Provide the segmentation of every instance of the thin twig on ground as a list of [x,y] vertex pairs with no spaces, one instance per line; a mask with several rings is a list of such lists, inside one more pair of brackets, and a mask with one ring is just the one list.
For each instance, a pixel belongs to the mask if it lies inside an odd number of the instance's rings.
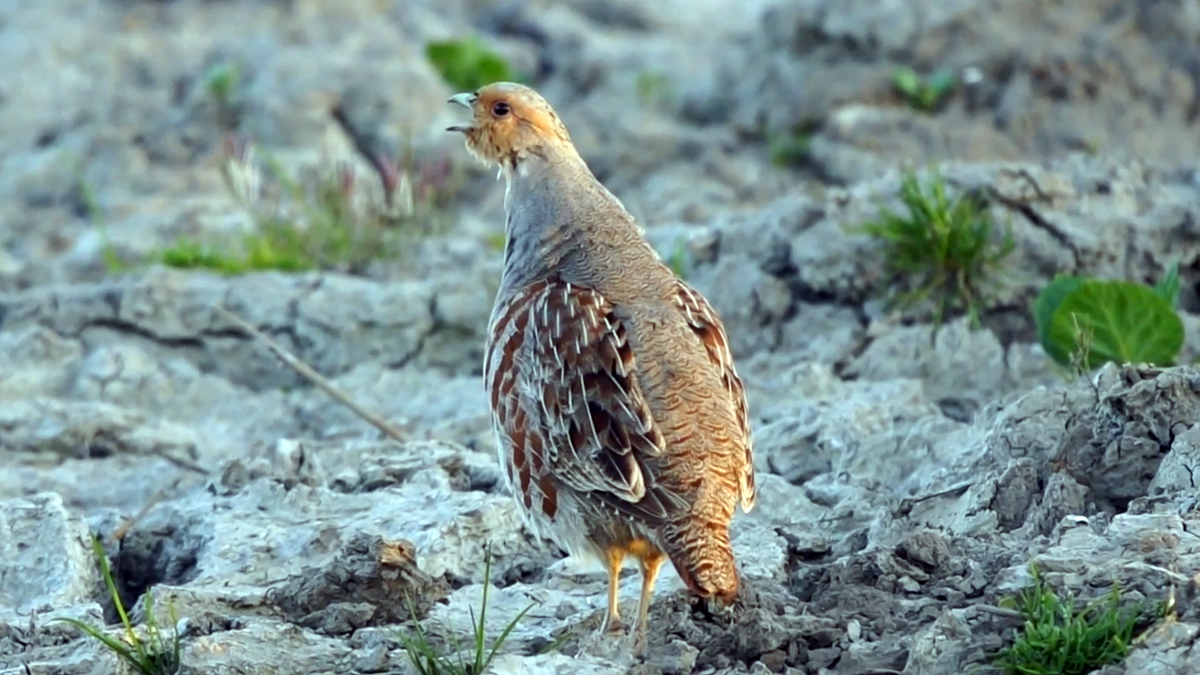
[[353,400],[349,396],[286,349],[254,326],[220,304],[215,304],[214,309],[220,314],[260,341],[278,358],[337,402],[344,406],[360,418],[373,426],[387,436],[399,442],[406,442],[409,436],[377,414],[367,410]]
[[205,476],[209,475],[209,470],[199,464],[187,459],[179,457],[160,448],[156,448],[151,450],[150,454],[161,458],[181,468],[195,472]]
[[981,611],[1005,618],[1016,619],[1022,619],[1023,615],[1020,611],[1013,609],[984,604],[978,604],[973,607]]

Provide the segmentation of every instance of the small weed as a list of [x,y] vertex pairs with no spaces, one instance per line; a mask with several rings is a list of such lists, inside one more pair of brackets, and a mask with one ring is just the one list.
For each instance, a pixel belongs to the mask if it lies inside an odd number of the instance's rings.
[[76,189],[78,193],[79,209],[82,213],[83,217],[96,223],[102,240],[102,247],[101,254],[106,270],[111,274],[119,273],[127,267],[109,238],[103,224],[103,213],[99,200],[91,183],[81,174],[77,179]]
[[136,671],[144,675],[172,675],[180,669],[180,639],[175,630],[178,621],[172,604],[168,602],[168,611],[173,625],[170,637],[165,636],[156,623],[152,591],[146,590],[144,602],[145,626],[145,638],[138,635],[119,596],[103,546],[99,538],[93,537],[92,544],[93,552],[124,629],[123,641],[107,634],[100,628],[74,618],[57,619],[70,623],[101,643]]
[[674,88],[668,76],[664,73],[649,71],[642,71],[637,74],[636,81],[636,88],[639,99],[643,105],[650,106],[665,105],[674,99]]
[[997,241],[996,228],[983,202],[965,195],[953,200],[948,198],[944,181],[940,175],[933,175],[927,192],[912,172],[902,179],[900,198],[909,212],[906,217],[884,209],[879,219],[861,225],[861,231],[885,243],[887,264],[892,278],[907,277],[914,290],[896,294],[891,300],[907,306],[928,299],[935,303],[935,324],[940,325],[947,312],[960,309],[967,313],[973,326],[978,326],[986,287],[1004,259],[1015,250],[1015,241],[1009,227]]
[[674,244],[670,254],[667,258],[666,263],[677,277],[682,280],[686,278],[686,273],[688,265],[688,252],[687,240],[681,236]]
[[896,90],[903,96],[910,107],[921,112],[931,112],[938,108],[946,99],[956,86],[956,77],[952,71],[941,71],[926,78],[921,77],[914,69],[905,67],[898,69],[893,76],[893,84]]
[[1154,287],[1154,291],[1166,300],[1173,309],[1178,305],[1178,300],[1182,287],[1182,283],[1179,277],[1179,262],[1177,259],[1168,269],[1164,275]]
[[772,163],[781,167],[802,165],[808,161],[810,149],[810,135],[801,133],[792,133],[773,138],[769,144],[769,151]]
[[425,48],[426,57],[447,83],[458,91],[474,91],[487,84],[502,81],[516,81],[516,77],[510,65],[500,56],[489,50],[478,38],[472,37],[462,40],[439,41],[428,43]]
[[327,269],[362,275],[373,261],[398,256],[406,242],[437,232],[443,221],[442,208],[448,203],[450,168],[448,161],[424,167],[403,166],[381,157],[375,163],[383,190],[382,201],[360,190],[354,170],[348,166],[310,170],[297,178],[288,174],[276,162],[267,160],[267,172],[281,194],[279,204],[264,204],[263,175],[253,158],[253,146],[230,141],[227,145],[222,175],[231,194],[249,212],[255,227],[241,235],[203,242],[192,239],[181,239],[153,256],[153,260],[172,267],[207,269],[231,276],[259,270],[302,271],[316,269]]
[[220,123],[227,128],[232,128],[237,125],[240,103],[238,90],[241,79],[241,71],[237,64],[229,61],[220,61],[210,66],[204,73],[201,78],[205,90],[212,100],[217,112]]
[[810,146],[812,137],[819,129],[819,123],[810,120],[802,122],[792,127],[788,132],[771,135],[768,139],[768,150],[772,163],[779,167],[802,166],[810,160]]
[[1088,364],[1094,339],[1094,331],[1086,327],[1080,326],[1078,315],[1072,314],[1071,316],[1075,338],[1075,351],[1071,356],[1068,368],[1071,381],[1075,380],[1089,372]]
[[497,251],[503,251],[506,243],[506,233],[502,232],[493,232],[485,236],[484,241],[488,248]]
[[233,104],[240,76],[240,70],[234,63],[223,61],[214,64],[206,70],[202,78],[208,93],[216,101],[229,107]]
[[1107,596],[1078,609],[1071,595],[1061,599],[1044,581],[1035,565],[1030,567],[1034,582],[1016,598],[1011,598],[1003,604],[1020,611],[1025,621],[1013,644],[996,653],[996,663],[1007,675],[1081,675],[1106,665],[1118,663],[1126,657],[1136,629],[1148,625],[1162,616],[1161,608],[1153,609],[1142,606],[1122,610],[1119,589],[1115,584]]
[[1175,307],[1181,287],[1176,262],[1155,287],[1119,280],[1103,280],[1074,276],[1058,276],[1041,291],[1032,309],[1040,343],[1048,356],[1060,366],[1077,373],[1088,372],[1107,363],[1146,363],[1162,366],[1174,365],[1182,349],[1185,337],[1183,323]]
[[412,664],[420,675],[480,675],[488,668],[502,646],[521,619],[537,604],[533,602],[515,616],[504,628],[488,650],[486,643],[486,617],[492,557],[490,547],[485,552],[485,569],[482,601],[478,620],[472,608],[471,615],[473,627],[468,657],[464,660],[462,644],[457,635],[452,635],[450,646],[457,658],[440,654],[431,644],[410,601],[409,606],[414,622],[413,634],[401,634],[400,639]]

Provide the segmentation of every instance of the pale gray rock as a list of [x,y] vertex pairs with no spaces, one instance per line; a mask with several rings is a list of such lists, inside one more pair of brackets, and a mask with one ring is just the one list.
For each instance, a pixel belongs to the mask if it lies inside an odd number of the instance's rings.
[[1146,675],[1181,675],[1192,672],[1200,665],[1200,651],[1196,646],[1197,637],[1200,633],[1200,625],[1193,623],[1175,623],[1167,623],[1147,635],[1145,647],[1132,653],[1124,663],[1123,673],[1146,673]]
[[867,346],[842,372],[847,376],[879,381],[907,378],[923,381],[928,396],[950,417],[968,423],[980,408],[1005,394],[1036,383],[1052,383],[1056,378],[1043,356],[1040,377],[1018,380],[1010,370],[1005,350],[994,333],[988,330],[974,330],[964,316],[931,331],[928,325],[903,326],[888,322],[874,323],[866,332]]
[[[813,172],[829,180],[851,183],[876,175],[882,167],[906,161],[918,165],[951,158],[972,161],[1003,159],[1039,160],[1074,153],[1103,153],[1123,158],[1151,157],[1190,162],[1195,147],[1177,142],[1194,121],[1195,78],[1189,72],[1195,61],[1183,46],[1197,34],[1195,13],[1187,5],[1135,5],[1109,0],[1063,10],[1027,0],[994,5],[976,0],[897,2],[806,0],[775,3],[761,18],[760,27],[726,57],[714,79],[722,84],[691,105],[694,109],[722,111],[718,118],[748,133],[811,133],[808,163]],[[911,109],[893,89],[892,77],[899,67],[912,67],[924,78],[943,71],[954,79],[957,88],[933,114]],[[1130,125],[1133,119],[1156,120],[1154,124]]]
[[83,521],[67,509],[60,495],[40,492],[25,499],[17,498],[0,501],[0,597],[4,602],[1,606],[26,615],[31,612],[52,612],[63,607],[92,601],[100,587],[100,577],[91,548],[90,532]]
[[923,474],[917,469],[939,464],[943,438],[961,428],[961,424],[940,414],[939,408],[927,399],[921,380],[894,378],[882,383],[838,380],[827,366],[800,365],[780,374],[772,389],[755,397],[757,415],[772,420],[762,425],[756,436],[756,460],[761,468],[776,473],[799,485],[821,474],[830,474],[833,482],[870,490],[886,485],[889,492],[903,493],[913,491]]
[[1200,475],[1196,472],[1200,471],[1200,425],[1193,425],[1189,430],[1174,436],[1169,452],[1162,460],[1148,490],[1149,496],[1160,496],[1171,494],[1195,495],[1198,488],[1197,481]]

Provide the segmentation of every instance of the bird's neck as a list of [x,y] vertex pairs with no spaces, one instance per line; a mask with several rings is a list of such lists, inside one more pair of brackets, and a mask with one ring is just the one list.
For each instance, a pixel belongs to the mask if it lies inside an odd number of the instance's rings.
[[505,199],[506,221],[505,263],[501,291],[517,289],[546,276],[558,276],[568,281],[597,288],[623,276],[621,267],[631,265],[653,265],[660,262],[657,255],[644,239],[641,231],[619,200],[602,185],[572,147],[547,149],[531,154],[504,172],[507,182]]

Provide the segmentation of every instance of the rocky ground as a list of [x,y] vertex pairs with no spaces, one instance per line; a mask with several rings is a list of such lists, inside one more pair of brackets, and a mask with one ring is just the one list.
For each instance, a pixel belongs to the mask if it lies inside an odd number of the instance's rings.
[[[410,668],[397,636],[411,601],[436,637],[467,627],[482,598],[485,544],[494,552],[491,632],[533,603],[494,665],[495,673],[801,673],[946,675],[988,671],[989,655],[1009,641],[1019,621],[996,606],[1028,584],[1033,560],[1053,585],[1095,598],[1119,580],[1124,602],[1176,600],[1176,620],[1152,628],[1113,674],[1200,673],[1200,614],[1187,581],[1200,569],[1200,368],[1110,367],[1066,383],[1036,344],[1028,303],[1057,271],[1152,282],[1179,259],[1188,364],[1200,353],[1200,165],[1200,51],[1200,3],[1193,1],[876,0],[702,1],[276,0],[10,0],[0,4],[0,506],[0,675],[114,673],[115,659],[58,617],[115,622],[88,545],[88,532],[107,534],[144,510],[108,552],[128,604],[152,589],[160,610],[174,602],[187,673],[406,673]],[[656,597],[647,657],[599,656],[580,647],[603,611],[605,576],[528,536],[500,482],[479,374],[484,330],[498,276],[502,189],[446,133],[448,88],[421,55],[425,41],[479,32],[556,104],[588,162],[645,225],[664,256],[683,246],[686,275],[724,315],[750,393],[761,493],[756,511],[735,521],[734,544],[748,588],[731,616],[713,618],[687,603],[677,576],[666,573]],[[258,273],[235,277],[157,267],[108,270],[106,242],[123,257],[148,253],[184,235],[232,231],[246,220],[219,177],[217,153],[229,131],[254,139],[289,167],[355,155],[352,135],[450,164],[463,179],[447,211],[452,226],[367,275]],[[939,162],[951,188],[990,195],[994,215],[1011,222],[1019,247],[978,331],[957,318],[931,337],[931,325],[888,313],[880,247],[846,227],[874,216],[896,191],[902,162]],[[213,308],[222,302],[405,431],[405,442],[388,439],[312,386]],[[966,83],[933,115],[910,110],[890,89],[898,65],[953,69]],[[214,65],[233,63],[241,74],[226,106],[214,102],[203,81]],[[809,152],[792,168],[771,163],[770,140],[803,132]],[[639,580],[631,574],[623,586],[629,612]]]

